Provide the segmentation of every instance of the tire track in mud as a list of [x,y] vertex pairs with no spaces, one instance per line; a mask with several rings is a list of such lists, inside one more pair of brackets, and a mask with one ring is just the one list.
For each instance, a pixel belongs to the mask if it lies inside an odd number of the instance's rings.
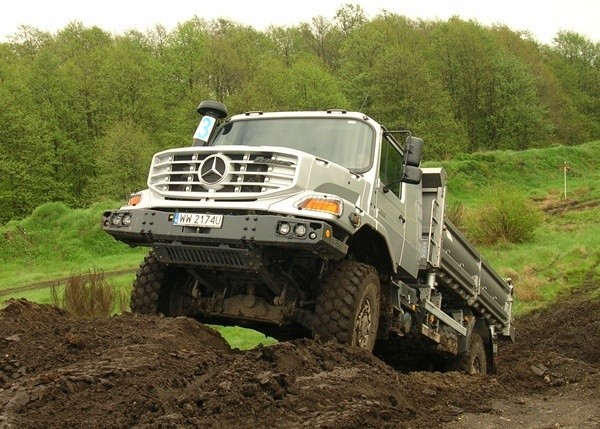
[[[67,281],[71,276],[64,276],[66,277],[54,278],[55,279],[41,281],[19,286],[0,290],[0,299],[5,296],[20,292],[37,290],[40,289],[49,288],[55,285],[59,285]],[[135,273],[137,270],[137,268],[129,268],[125,269],[115,270],[104,272],[103,273],[105,277],[112,277],[125,274]]]

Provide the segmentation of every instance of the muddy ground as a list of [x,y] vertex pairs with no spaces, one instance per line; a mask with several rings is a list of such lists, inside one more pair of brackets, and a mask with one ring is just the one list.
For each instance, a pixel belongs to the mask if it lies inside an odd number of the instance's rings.
[[246,351],[231,350],[218,333],[191,319],[141,316],[129,314],[93,320],[78,320],[59,309],[22,300],[9,301],[0,312],[0,429],[55,428],[371,428],[600,428],[600,300],[589,300],[589,295],[600,288],[597,280],[589,280],[585,286],[544,311],[535,312],[517,320],[517,343],[500,345],[497,374],[475,377],[458,373],[397,372],[366,352],[331,343],[321,344],[307,339]]

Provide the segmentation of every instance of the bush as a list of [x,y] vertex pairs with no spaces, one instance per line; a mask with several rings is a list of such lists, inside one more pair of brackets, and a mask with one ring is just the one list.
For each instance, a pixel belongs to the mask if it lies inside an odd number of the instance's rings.
[[462,204],[458,203],[453,205],[448,204],[446,208],[445,215],[457,228],[461,231],[465,229],[465,208]]
[[486,195],[483,206],[466,217],[465,221],[470,238],[475,242],[480,244],[489,245],[500,243],[521,243],[530,241],[534,238],[535,231],[542,221],[542,213],[526,197],[516,191],[498,187],[494,187],[484,191]]
[[102,271],[93,270],[83,274],[75,274],[70,276],[67,281],[61,297],[59,286],[55,284],[51,289],[51,298],[53,305],[58,306],[63,308],[75,316],[89,318],[105,316],[110,316],[115,309],[124,311],[126,306],[124,297],[120,294],[116,292],[114,288],[106,282],[104,274]]

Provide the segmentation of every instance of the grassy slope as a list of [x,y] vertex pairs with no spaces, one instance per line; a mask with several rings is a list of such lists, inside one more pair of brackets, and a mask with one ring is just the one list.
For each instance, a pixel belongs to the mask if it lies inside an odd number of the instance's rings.
[[[425,166],[442,166],[448,171],[449,199],[451,205],[461,204],[472,210],[485,203],[486,195],[504,188],[512,188],[537,201],[540,206],[555,207],[566,202],[575,205],[588,203],[588,208],[567,210],[561,214],[546,214],[544,224],[539,229],[533,242],[519,245],[503,244],[490,247],[478,247],[486,259],[503,275],[515,278],[519,310],[531,308],[553,298],[559,290],[579,283],[585,276],[598,275],[599,254],[596,238],[600,236],[600,212],[597,203],[600,197],[600,141],[578,146],[528,150],[522,152],[506,151],[475,154],[440,163],[429,162]],[[18,221],[12,221],[0,228],[0,253],[2,260],[0,267],[0,290],[93,269],[108,270],[124,268],[136,268],[147,249],[131,249],[102,232],[99,223],[101,211],[118,206],[114,201],[95,205],[86,209],[71,209],[60,203],[52,203],[41,206],[28,218]],[[36,291],[18,294],[37,301],[49,302],[48,293]],[[119,289],[127,289],[133,276],[127,275],[112,280]],[[566,160],[569,170],[567,176],[567,201],[563,194],[563,167]]]
[[86,209],[71,209],[61,203],[50,203],[40,206],[26,219],[10,222],[0,229],[0,253],[3,259],[0,269],[0,290],[13,287],[70,275],[74,272],[87,271],[96,268],[104,270],[131,268],[139,264],[145,253],[145,249],[133,249],[113,239],[100,229],[100,216],[104,210],[117,207],[118,203],[108,203],[96,204]]
[[600,188],[597,184],[600,177],[600,140],[577,146],[559,146],[543,149],[532,149],[524,151],[494,151],[460,156],[450,161],[425,163],[425,166],[442,166],[448,171],[450,195],[453,199],[467,203],[481,203],[482,197],[481,190],[499,185],[511,187],[534,199],[545,198],[550,195],[562,197],[564,188],[564,167],[567,166],[567,197],[583,198],[587,199],[600,198]]
[[[426,166],[442,166],[448,171],[449,205],[466,207],[467,215],[483,205],[491,192],[500,192],[504,189],[512,189],[532,199],[544,214],[544,221],[538,229],[532,242],[517,245],[506,243],[493,246],[478,246],[479,250],[500,274],[514,279],[517,299],[516,312],[527,311],[554,299],[559,291],[580,284],[585,277],[594,276],[599,277],[600,250],[596,240],[600,235],[600,140],[577,146],[534,149],[520,152],[512,151],[500,151],[475,154],[440,163],[427,163]],[[564,194],[565,164],[567,168],[566,180],[567,186],[566,199]]]

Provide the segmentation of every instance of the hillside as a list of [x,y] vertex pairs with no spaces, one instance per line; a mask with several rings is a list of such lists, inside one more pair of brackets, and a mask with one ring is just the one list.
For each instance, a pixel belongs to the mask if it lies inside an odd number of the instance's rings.
[[[600,200],[600,188],[596,185],[600,180],[600,140],[574,146],[557,146],[548,148],[519,151],[491,151],[457,156],[451,160],[438,162],[426,162],[424,166],[442,166],[448,171],[450,196],[454,201],[469,204],[479,204],[485,195],[482,191],[499,187],[515,189],[538,201],[546,199],[555,200],[579,201]],[[566,178],[567,192],[565,199],[565,177]]]

